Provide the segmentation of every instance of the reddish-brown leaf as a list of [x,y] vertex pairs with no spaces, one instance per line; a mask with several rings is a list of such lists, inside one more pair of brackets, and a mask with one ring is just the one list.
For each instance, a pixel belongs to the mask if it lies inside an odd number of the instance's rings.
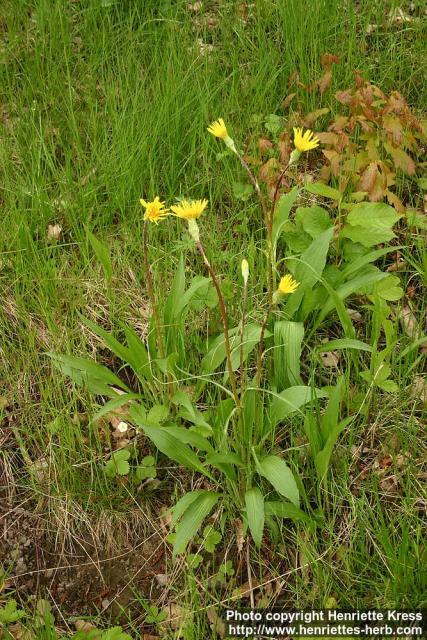
[[386,188],[386,176],[378,171],[375,177],[375,181],[372,189],[369,194],[369,200],[372,202],[378,202],[383,200],[385,194]]
[[342,104],[349,105],[351,105],[353,101],[353,92],[349,89],[344,91],[340,91],[335,94],[336,99]]
[[337,64],[339,63],[339,59],[336,55],[324,52],[321,56],[321,60],[320,60],[322,67],[327,69],[331,67],[332,64]]
[[363,86],[364,82],[363,78],[360,71],[356,69],[354,72],[355,74],[355,82],[357,89],[359,89]]
[[285,131],[280,136],[278,144],[279,159],[282,164],[286,164],[288,163],[291,151],[290,135],[289,132]]
[[414,160],[400,147],[394,147],[386,142],[384,146],[389,154],[392,156],[396,169],[399,168],[408,175],[414,175],[416,169]]
[[329,70],[325,72],[325,73],[317,82],[321,95],[323,95],[329,87],[331,82],[332,76],[332,71]]
[[385,115],[383,118],[383,126],[386,132],[389,136],[394,146],[398,146],[401,142],[402,138],[402,125],[400,120],[396,117],[392,115]]
[[325,115],[330,112],[329,108],[321,108],[307,114],[304,118],[303,123],[305,127],[311,127],[321,116]]
[[269,182],[276,177],[277,171],[279,165],[278,161],[274,158],[270,158],[269,160],[262,165],[259,172],[259,176],[260,180],[268,183]]
[[400,213],[404,213],[405,212],[405,208],[403,204],[396,194],[395,194],[388,189],[387,189],[385,193],[385,194],[390,205],[394,206],[396,210]]
[[347,116],[337,116],[332,124],[329,126],[329,130],[338,132],[341,131],[348,125],[349,119]]
[[296,95],[296,93],[290,93],[282,102],[282,107],[285,109],[287,109],[293,99]]
[[321,133],[316,133],[316,136],[322,144],[326,144],[334,146],[338,141],[338,135],[334,133],[330,132],[319,132]]
[[337,178],[340,174],[340,162],[341,156],[337,151],[330,149],[332,150],[321,150],[325,156],[329,161],[332,174]]
[[258,141],[258,148],[260,152],[261,156],[263,156],[267,154],[269,150],[273,148],[273,144],[269,139],[260,137]]
[[357,188],[360,191],[368,192],[369,193],[373,190],[375,183],[376,176],[378,172],[378,167],[376,162],[371,162],[368,166],[363,172],[358,183]]

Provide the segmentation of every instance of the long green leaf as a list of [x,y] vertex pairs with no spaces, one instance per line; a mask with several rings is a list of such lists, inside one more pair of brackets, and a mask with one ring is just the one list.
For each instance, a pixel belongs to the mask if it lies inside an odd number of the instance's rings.
[[173,528],[179,520],[188,507],[200,496],[205,494],[205,490],[197,490],[190,492],[186,493],[174,506],[171,510],[172,517],[171,522],[171,528]]
[[307,386],[297,385],[284,390],[279,394],[274,396],[271,407],[271,416],[274,426],[288,415],[299,410],[300,407],[312,401],[317,398],[327,397],[328,394],[324,391]]
[[320,482],[324,479],[328,470],[330,460],[333,448],[340,434],[349,423],[353,420],[353,416],[350,416],[341,421],[336,423],[331,430],[323,450],[318,453],[315,457],[315,464]]
[[142,428],[144,432],[160,451],[169,458],[176,461],[183,466],[192,470],[196,470],[209,477],[211,477],[201,461],[191,448],[169,432],[166,428],[150,426],[145,421],[141,419],[141,415],[132,407],[130,413],[135,423]]
[[289,321],[279,321],[274,324],[274,349],[273,353],[274,359],[274,375],[276,387],[279,393],[285,388],[301,384],[300,371],[300,362],[301,358],[302,342],[304,334],[304,327],[302,323]]
[[315,350],[323,353],[341,349],[351,349],[372,352],[372,347],[366,343],[356,339],[343,338],[345,339],[339,339],[333,340],[323,343],[316,348]]
[[153,376],[150,359],[146,348],[142,340],[135,331],[134,329],[128,326],[124,325],[124,329],[127,343],[132,356],[132,361],[131,365],[135,373],[141,381],[145,380],[149,382],[153,382]]
[[389,274],[378,271],[359,276],[343,284],[335,292],[325,281],[323,284],[328,290],[330,296],[322,308],[316,321],[316,328],[335,306],[337,309],[337,299],[342,301],[352,294],[357,292],[361,288],[371,285],[381,280],[389,275]]
[[308,515],[296,506],[294,504],[281,501],[270,501],[265,503],[265,515],[272,516],[279,518],[286,519],[290,519],[297,522],[300,521],[306,522],[308,523],[314,521]]
[[272,241],[274,249],[275,249],[279,237],[284,225],[288,218],[292,207],[299,194],[299,189],[295,186],[291,191],[281,196],[276,205],[274,218],[273,219]]
[[[58,354],[48,353],[47,355],[51,358],[53,363],[61,370],[63,374],[69,376],[78,384],[87,384],[90,389],[98,389],[103,388],[103,392],[108,391],[107,395],[111,395],[116,396],[117,394],[109,385],[116,386],[129,393],[129,388],[112,372],[105,366],[83,358],[62,354]],[[92,391],[97,394],[100,391]]]
[[106,279],[111,283],[112,277],[112,265],[110,256],[107,247],[99,240],[96,237],[89,229],[86,229],[87,234],[89,241],[96,256],[98,260],[103,268]]
[[178,318],[190,303],[192,299],[200,289],[210,283],[209,278],[202,277],[199,279],[194,279],[189,287],[177,302],[175,308],[173,312],[175,318]]
[[345,380],[343,375],[338,380],[336,386],[330,391],[328,403],[320,421],[320,428],[324,443],[326,443],[327,438],[338,422],[340,406],[345,388]]
[[185,511],[179,523],[176,528],[176,535],[173,550],[173,556],[184,552],[189,541],[194,538],[204,519],[208,516],[220,497],[220,494],[212,492],[206,491],[192,502]]
[[248,520],[248,525],[253,539],[256,546],[260,549],[264,527],[264,498],[259,488],[255,487],[245,492],[246,515]]

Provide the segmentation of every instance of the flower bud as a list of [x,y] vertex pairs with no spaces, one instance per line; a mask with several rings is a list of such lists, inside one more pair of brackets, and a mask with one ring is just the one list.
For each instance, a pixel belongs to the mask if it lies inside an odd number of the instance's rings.
[[188,225],[188,230],[190,234],[190,235],[195,242],[195,243],[199,243],[200,241],[200,237],[198,223],[197,225],[196,219],[187,219]]
[[243,259],[241,263],[241,271],[243,279],[246,285],[249,275],[249,265],[247,260],[245,259]]

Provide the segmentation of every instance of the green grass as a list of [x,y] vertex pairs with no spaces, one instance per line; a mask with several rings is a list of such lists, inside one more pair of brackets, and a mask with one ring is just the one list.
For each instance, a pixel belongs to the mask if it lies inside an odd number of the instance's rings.
[[[288,115],[281,107],[292,72],[297,68],[302,82],[309,84],[321,75],[320,55],[326,51],[339,55],[331,86],[320,105],[338,109],[332,92],[350,86],[355,68],[385,91],[400,90],[417,113],[425,108],[427,91],[422,72],[427,63],[422,2],[411,3],[325,0],[256,1],[243,20],[234,1],[204,2],[202,11],[189,11],[187,1],[67,2],[63,0],[5,0],[0,8],[0,63],[1,85],[0,122],[0,293],[2,301],[0,312],[0,392],[5,420],[10,415],[18,447],[3,451],[21,498],[31,488],[36,508],[51,517],[54,529],[62,521],[54,512],[69,500],[86,510],[93,522],[109,510],[125,512],[135,503],[155,514],[173,490],[188,481],[176,473],[162,482],[159,494],[129,498],[129,487],[112,484],[103,473],[105,446],[96,430],[88,428],[84,415],[94,411],[89,396],[53,373],[46,351],[95,355],[107,365],[117,365],[79,320],[78,311],[111,328],[123,319],[142,331],[146,326],[148,304],[142,265],[142,212],[137,200],[158,194],[169,201],[180,195],[209,198],[211,210],[201,223],[211,257],[224,281],[236,282],[243,255],[256,265],[250,279],[254,284],[264,271],[260,251],[261,225],[256,203],[235,200],[231,184],[244,177],[234,158],[217,158],[221,146],[205,132],[210,120],[222,115],[239,144],[253,151],[262,128],[258,119],[272,113]],[[409,394],[414,379],[425,368],[425,355],[413,348],[403,357],[393,356],[393,374],[400,387],[392,401],[374,393],[368,415],[361,415],[355,431],[342,438],[330,488],[331,517],[321,539],[301,525],[283,529],[275,558],[253,557],[253,567],[261,582],[283,575],[282,595],[290,608],[323,606],[329,597],[338,598],[340,606],[425,606],[425,589],[419,570],[425,551],[417,505],[421,499],[421,454],[423,410]],[[150,230],[149,249],[158,294],[168,288],[181,251],[185,249],[187,271],[201,273],[199,261],[178,220]],[[220,593],[211,595],[200,588],[217,569],[214,561],[194,578],[190,570],[181,571],[170,592],[195,613],[194,628],[185,638],[203,638],[208,631],[205,607],[233,595],[237,577]],[[408,232],[402,252],[407,265],[401,275],[404,285],[418,287],[411,304],[418,322],[425,318],[426,248],[422,234]],[[361,470],[350,454],[366,430],[366,461],[391,452],[400,487],[398,497],[386,498],[378,474],[360,478]],[[113,267],[112,285],[108,287],[85,230],[90,230],[109,247]],[[298,419],[290,421],[290,447],[299,462],[302,426]],[[415,20],[387,23],[384,17],[401,5]],[[320,107],[318,93],[298,93],[306,112]],[[48,224],[60,224],[63,233],[58,244],[48,242]],[[347,375],[355,395],[360,380],[349,358]],[[201,336],[189,336],[194,348],[205,339],[206,318],[200,318]],[[411,344],[396,318],[395,331],[402,348]],[[237,323],[239,312],[232,293],[227,303]],[[34,461],[48,463],[41,476],[34,472]],[[128,614],[129,629],[136,633],[139,625]],[[403,452],[406,462],[398,468],[395,456]],[[359,338],[370,340],[369,322]],[[201,51],[200,42],[213,46],[209,53]],[[241,236],[252,238],[247,247],[242,245]],[[215,317],[209,331],[220,329]],[[310,562],[309,568],[289,571]]]

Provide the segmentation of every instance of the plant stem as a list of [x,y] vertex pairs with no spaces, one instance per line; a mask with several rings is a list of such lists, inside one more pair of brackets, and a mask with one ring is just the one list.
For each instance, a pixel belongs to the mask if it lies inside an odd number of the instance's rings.
[[244,372],[243,363],[244,353],[243,348],[244,332],[246,317],[247,292],[247,279],[244,283],[243,295],[242,306],[242,319],[240,339],[240,395],[243,396],[244,376]]
[[259,386],[260,382],[261,373],[262,365],[262,357],[264,346],[264,338],[265,332],[273,306],[271,302],[266,314],[261,330],[259,345],[258,352],[257,362],[256,379],[256,386]]
[[240,407],[240,400],[237,391],[236,380],[231,361],[231,353],[229,336],[227,316],[224,302],[218,282],[213,269],[205,253],[202,243],[199,240],[196,244],[198,250],[202,257],[211,277],[217,293],[223,326],[226,352],[227,367],[233,394],[237,407]]
[[147,221],[144,221],[143,238],[143,248],[144,266],[147,288],[154,319],[158,347],[161,358],[164,358],[164,351],[163,342],[160,323],[155,299],[152,276],[148,258],[147,235]]
[[267,273],[267,286],[269,303],[272,303],[273,287],[272,258],[272,216],[269,217],[266,205],[258,181],[248,165],[240,153],[236,152],[239,159],[243,167],[248,174],[260,201],[263,212],[268,241]]

